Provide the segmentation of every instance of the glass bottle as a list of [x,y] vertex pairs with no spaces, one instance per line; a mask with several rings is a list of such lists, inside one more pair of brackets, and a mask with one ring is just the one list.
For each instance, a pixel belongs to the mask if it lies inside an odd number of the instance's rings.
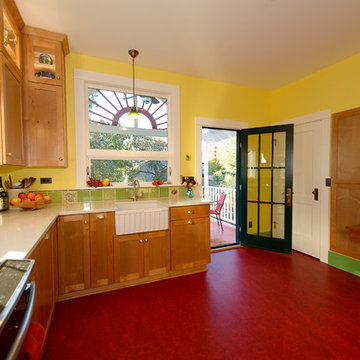
[[2,184],[2,179],[0,175],[0,211],[6,211],[8,208],[8,200],[7,193],[6,193],[4,188]]

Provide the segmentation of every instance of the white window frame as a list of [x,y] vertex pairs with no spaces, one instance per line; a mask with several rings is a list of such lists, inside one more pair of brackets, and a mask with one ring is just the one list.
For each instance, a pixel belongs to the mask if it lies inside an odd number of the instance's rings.
[[[74,69],[75,124],[76,154],[76,188],[87,188],[86,182],[88,178],[87,169],[90,159],[118,160],[147,160],[168,161],[168,182],[175,184],[179,183],[180,173],[180,92],[179,86],[160,83],[142,80],[136,80],[136,90],[137,94],[167,98],[168,108],[168,151],[133,151],[111,150],[100,150],[90,149],[89,144],[88,99],[88,88],[92,87],[125,92],[132,92],[132,78],[130,78],[84,70]],[[115,186],[120,187],[127,186],[127,183],[116,183]],[[143,182],[141,185],[146,186],[152,184]]]

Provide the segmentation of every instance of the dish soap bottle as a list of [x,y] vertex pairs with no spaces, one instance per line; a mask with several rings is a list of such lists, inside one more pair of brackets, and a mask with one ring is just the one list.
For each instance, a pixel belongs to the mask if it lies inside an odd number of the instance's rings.
[[6,193],[4,188],[2,184],[2,179],[0,175],[0,211],[6,211],[8,208],[8,200],[7,193]]

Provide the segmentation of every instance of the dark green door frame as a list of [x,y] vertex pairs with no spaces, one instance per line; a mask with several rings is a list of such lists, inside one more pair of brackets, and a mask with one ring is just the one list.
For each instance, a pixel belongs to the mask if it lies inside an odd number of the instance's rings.
[[[292,249],[292,199],[293,177],[293,124],[285,125],[246,129],[239,131],[237,136],[239,167],[240,171],[237,171],[237,190],[237,207],[237,221],[238,227],[237,236],[237,240],[241,245],[286,253],[291,253]],[[260,134],[272,133],[272,156],[274,147],[274,133],[286,132],[285,157],[285,175],[284,198],[284,239],[272,237],[272,229],[270,236],[261,236],[260,231],[256,234],[248,234],[247,206],[248,202],[247,198],[248,192],[247,176],[248,172],[248,135],[259,134],[259,151],[260,149]],[[278,204],[273,201],[273,181],[271,183],[271,201],[266,203],[271,205],[271,230],[273,225],[273,204]],[[260,150],[258,154],[259,161],[258,176],[260,184]],[[273,179],[273,170],[278,167],[271,167],[271,178]],[[258,197],[258,207],[262,203]],[[287,202],[290,197],[290,203]],[[260,186],[258,190],[260,194]],[[257,221],[259,224],[259,216]]]

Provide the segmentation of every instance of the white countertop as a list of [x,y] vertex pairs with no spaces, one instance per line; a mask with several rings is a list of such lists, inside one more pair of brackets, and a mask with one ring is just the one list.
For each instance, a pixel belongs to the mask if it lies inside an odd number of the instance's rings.
[[[125,201],[105,201],[103,202],[88,202],[68,204],[48,204],[42,209],[31,211],[18,208],[9,210],[5,212],[0,212],[0,260],[7,259],[24,259],[38,241],[48,230],[59,215],[68,215],[84,213],[91,213],[112,211],[116,211],[116,203]],[[148,201],[159,201],[165,206],[170,207],[187,206],[207,204],[212,202],[194,199],[174,201],[167,199],[153,199]]]

